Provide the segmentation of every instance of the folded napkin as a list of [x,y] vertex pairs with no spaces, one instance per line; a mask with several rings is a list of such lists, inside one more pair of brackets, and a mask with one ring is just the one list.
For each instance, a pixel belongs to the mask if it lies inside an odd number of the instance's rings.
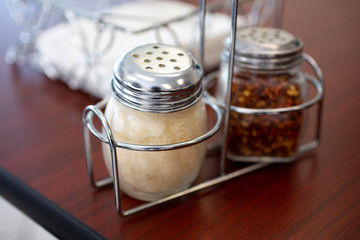
[[[68,12],[64,12],[69,21],[58,24],[41,32],[36,41],[36,47],[40,54],[39,62],[42,66],[44,71],[52,78],[58,78],[65,82],[71,89],[80,89],[99,98],[104,98],[110,95],[109,86],[113,71],[113,66],[115,62],[122,54],[131,49],[142,44],[160,42],[177,45],[187,49],[197,56],[199,35],[199,18],[198,13],[181,21],[171,22],[168,26],[138,33],[128,33],[132,31],[137,31],[160,23],[164,21],[183,16],[197,10],[197,7],[183,2],[175,1],[130,1],[111,8],[97,12],[108,24],[101,24],[85,18],[80,18]],[[205,49],[204,68],[209,69],[216,67],[220,61],[220,57],[223,46],[222,42],[230,33],[230,18],[227,14],[219,13],[208,13],[206,19]],[[113,26],[126,26],[128,30],[122,31]],[[245,20],[240,17],[238,25],[245,24]]]

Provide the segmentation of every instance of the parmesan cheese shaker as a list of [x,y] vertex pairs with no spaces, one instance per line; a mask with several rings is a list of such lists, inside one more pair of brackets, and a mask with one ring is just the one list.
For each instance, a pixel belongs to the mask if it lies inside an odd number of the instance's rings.
[[[171,144],[191,140],[204,134],[207,130],[206,109],[202,97],[203,93],[202,78],[202,68],[188,52],[178,47],[162,44],[148,44],[132,49],[115,63],[111,87],[112,96],[109,100],[105,110],[105,115],[114,135],[115,140],[132,144],[155,145]],[[147,201],[154,201],[188,188],[197,176],[206,154],[206,143],[202,142],[195,145],[183,148],[163,151],[137,151],[117,148],[118,171],[121,189],[128,195],[137,199]],[[112,174],[111,159],[109,150],[106,144],[102,144],[105,162],[110,174]]]

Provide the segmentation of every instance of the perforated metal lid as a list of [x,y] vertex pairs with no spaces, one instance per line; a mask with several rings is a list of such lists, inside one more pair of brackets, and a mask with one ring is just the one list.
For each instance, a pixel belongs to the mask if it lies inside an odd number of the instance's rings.
[[[280,29],[261,27],[248,27],[238,30],[237,34],[235,52],[235,63],[245,68],[270,70],[285,69],[289,68],[302,63],[302,49],[303,45],[302,41],[286,31]],[[224,41],[225,48],[223,55],[223,59],[225,62],[229,58],[231,43],[230,37]]]
[[116,62],[114,66],[114,75],[112,81],[112,93],[115,98],[127,106],[134,109],[147,112],[164,113],[178,111],[189,107],[195,103],[201,98],[203,91],[201,80],[203,75],[201,66],[196,61],[192,55],[185,50],[174,46],[162,44],[148,44],[132,49]]

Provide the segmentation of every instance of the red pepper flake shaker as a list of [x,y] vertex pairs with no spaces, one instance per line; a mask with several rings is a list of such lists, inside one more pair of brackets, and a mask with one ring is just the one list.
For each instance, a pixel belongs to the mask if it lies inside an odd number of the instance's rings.
[[[228,145],[228,158],[235,161],[266,162],[276,162],[289,161],[298,151],[304,125],[304,111],[300,110],[294,111],[253,114],[239,113],[233,109],[237,107],[251,109],[278,109],[290,107],[302,104],[307,99],[307,91],[306,80],[301,68],[303,61],[302,49],[303,45],[302,41],[291,34],[281,29],[258,27],[249,27],[238,30],[236,42],[234,68],[231,92],[231,107],[227,137]],[[231,45],[231,41],[228,37],[224,42],[225,48],[222,54],[222,61],[217,93],[218,99],[224,99],[228,78],[228,64]]]

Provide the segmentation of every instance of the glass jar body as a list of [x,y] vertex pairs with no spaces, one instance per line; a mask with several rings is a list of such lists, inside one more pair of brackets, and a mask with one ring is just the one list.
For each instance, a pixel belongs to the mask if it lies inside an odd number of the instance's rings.
[[[188,147],[174,150],[162,151],[135,151],[117,148],[118,171],[121,189],[128,195],[140,200],[149,201],[154,201],[188,188],[197,176],[200,169],[206,153],[206,142]],[[206,111],[205,104],[201,100],[187,109],[170,113],[151,113],[134,110],[127,107],[114,98],[110,98],[105,111],[105,115],[111,128],[116,141],[124,142],[133,144],[150,145],[156,145],[171,144],[185,141],[193,139],[202,135],[207,131]],[[112,174],[112,167],[109,147],[103,143],[103,150],[105,162],[110,174]]]
[[[228,130],[227,135],[228,157],[233,160],[240,161],[263,161],[274,162],[289,161],[296,153],[301,140],[305,116],[302,110],[279,113],[265,114],[246,114],[233,111],[230,111]],[[235,65],[232,82],[231,95],[231,105],[238,107],[256,109],[269,109],[284,108],[298,105],[304,102],[307,97],[307,90],[305,78],[300,66],[284,70],[257,70],[242,68]],[[223,62],[221,68],[220,81],[218,85],[217,97],[221,99],[225,97],[228,78],[228,62]]]

